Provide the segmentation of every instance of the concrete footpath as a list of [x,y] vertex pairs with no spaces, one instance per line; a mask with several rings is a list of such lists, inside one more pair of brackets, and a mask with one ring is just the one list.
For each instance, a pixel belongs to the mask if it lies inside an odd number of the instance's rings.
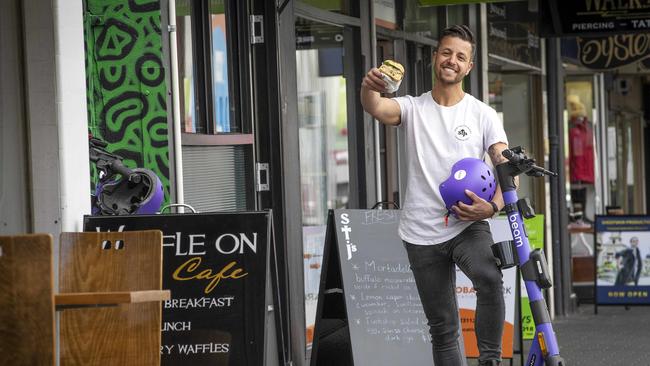
[[[556,318],[553,324],[560,347],[560,352],[568,366],[650,366],[650,306],[644,306],[630,307],[627,311],[624,306],[608,306],[598,307],[598,315],[594,314],[594,306],[590,304],[581,304],[571,316]],[[519,354],[515,354],[512,365],[521,366]],[[524,364],[530,342],[525,342]],[[511,365],[511,360],[504,360],[502,366]],[[476,360],[469,360],[469,365],[477,365]]]
[[594,314],[594,306],[590,304],[583,304],[578,307],[576,312],[570,316],[556,319],[554,326],[560,346],[560,352],[567,362],[568,366],[618,365],[625,366],[650,366],[650,306],[644,306],[629,307],[626,311],[625,306],[598,306],[598,315]]

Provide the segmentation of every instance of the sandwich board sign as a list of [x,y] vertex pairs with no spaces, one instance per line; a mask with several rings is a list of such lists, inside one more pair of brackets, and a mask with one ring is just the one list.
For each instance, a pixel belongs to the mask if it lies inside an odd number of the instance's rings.
[[[360,365],[391,366],[403,364],[430,365],[433,361],[429,329],[403,243],[397,233],[401,210],[334,210],[329,213],[326,233],[311,360],[311,366],[335,364],[340,365]],[[464,337],[459,330],[458,338],[463,354],[467,355]],[[458,271],[457,288],[461,282],[462,272]],[[506,306],[514,308],[514,296],[509,297],[513,299]],[[507,285],[514,288],[515,276],[513,271],[511,284]]]
[[272,290],[272,282],[276,280],[272,273],[271,258],[275,258],[272,237],[272,216],[269,212],[257,212],[100,216],[85,216],[83,228],[87,231],[126,231],[156,229],[163,231],[163,289],[170,289],[172,299],[162,302],[161,347],[161,365],[182,365],[247,366],[278,365],[279,359],[278,354],[284,349],[278,347],[278,339],[284,345],[280,331],[276,332],[276,324],[283,324],[273,310],[278,301],[278,292]]

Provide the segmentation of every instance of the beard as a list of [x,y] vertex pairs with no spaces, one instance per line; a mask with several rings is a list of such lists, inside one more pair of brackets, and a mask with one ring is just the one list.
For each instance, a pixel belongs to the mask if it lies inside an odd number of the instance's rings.
[[[454,68],[446,64],[442,64],[441,66],[436,69],[435,76],[436,81],[440,82],[440,83],[448,85],[452,85],[460,83],[465,78],[466,74],[461,73],[460,69]],[[453,79],[445,78],[444,79],[442,75],[444,71],[442,70],[446,67],[453,68],[455,72],[456,70],[456,75]]]

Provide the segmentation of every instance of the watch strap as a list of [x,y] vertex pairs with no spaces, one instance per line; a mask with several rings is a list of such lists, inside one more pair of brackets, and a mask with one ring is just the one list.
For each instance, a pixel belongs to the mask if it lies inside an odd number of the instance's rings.
[[498,207],[496,203],[492,201],[489,201],[489,202],[491,205],[495,214],[499,212],[499,211]]

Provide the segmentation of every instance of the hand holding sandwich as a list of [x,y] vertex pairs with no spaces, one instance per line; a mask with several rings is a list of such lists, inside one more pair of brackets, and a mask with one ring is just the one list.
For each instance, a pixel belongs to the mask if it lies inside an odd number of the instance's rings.
[[392,125],[396,125],[400,123],[400,108],[397,103],[389,98],[382,97],[379,93],[391,93],[396,91],[400,84],[404,74],[404,70],[403,66],[396,62],[391,60],[385,60],[379,68],[371,68],[363,79],[361,90],[361,102],[365,111],[384,124]]
[[399,87],[404,76],[404,67],[398,62],[391,60],[385,60],[379,68],[372,68],[364,78],[363,83],[372,90],[382,93],[394,93]]
[[372,68],[366,75],[363,79],[362,85],[368,88],[373,91],[380,93],[386,93],[387,83],[383,80],[383,75],[378,68]]

